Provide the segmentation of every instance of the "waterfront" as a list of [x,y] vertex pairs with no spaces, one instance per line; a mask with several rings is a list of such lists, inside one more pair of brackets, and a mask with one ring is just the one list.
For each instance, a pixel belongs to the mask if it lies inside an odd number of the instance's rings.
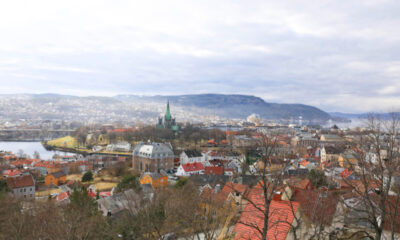
[[54,154],[65,155],[72,155],[74,154],[57,151],[49,151],[44,148],[41,143],[42,142],[27,142],[5,141],[0,141],[0,150],[3,151],[10,151],[17,155],[20,150],[21,150],[26,154],[30,156],[31,157],[33,157],[35,151],[37,151],[40,155],[41,159],[46,160],[51,160]]

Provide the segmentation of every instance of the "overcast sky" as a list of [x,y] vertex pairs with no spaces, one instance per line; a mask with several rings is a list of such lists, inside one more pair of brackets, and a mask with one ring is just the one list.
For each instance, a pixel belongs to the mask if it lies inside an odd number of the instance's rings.
[[145,95],[164,94],[215,93],[249,94],[258,96],[270,102],[310,104],[327,111],[358,112],[400,109],[400,0],[292,1],[213,0],[209,1],[170,0],[152,1],[102,1],[98,0],[60,1],[15,1],[0,3],[0,93],[55,93],[85,96],[91,95],[141,94]]

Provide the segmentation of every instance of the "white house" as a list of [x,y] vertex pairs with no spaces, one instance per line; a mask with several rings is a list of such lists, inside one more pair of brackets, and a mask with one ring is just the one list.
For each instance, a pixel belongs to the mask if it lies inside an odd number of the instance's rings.
[[14,177],[8,177],[6,180],[8,186],[13,196],[18,198],[22,198],[32,200],[36,199],[35,198],[35,183],[33,179],[32,175],[28,174],[30,175],[26,175]]
[[202,154],[202,153],[196,150],[184,150],[180,155],[180,163],[182,164],[199,162],[202,163],[205,161],[205,157]]
[[242,172],[242,164],[238,159],[234,159],[230,161],[227,165],[228,168],[232,168],[235,172],[240,173]]
[[176,176],[190,176],[196,174],[203,174],[205,169],[202,163],[198,162],[194,162],[196,163],[191,163],[181,164],[178,168],[176,174]]
[[106,150],[109,151],[125,152],[129,152],[131,148],[131,144],[127,142],[119,142],[115,144],[111,144],[107,145]]

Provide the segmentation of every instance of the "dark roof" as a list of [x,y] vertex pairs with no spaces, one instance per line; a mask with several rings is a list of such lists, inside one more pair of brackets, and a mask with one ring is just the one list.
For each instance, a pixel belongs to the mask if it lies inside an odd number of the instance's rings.
[[339,149],[333,146],[325,146],[324,149],[325,147],[326,154],[340,154],[342,151]]
[[202,154],[198,151],[194,149],[192,150],[186,150],[184,151],[186,155],[190,158],[195,157],[202,157]]
[[290,169],[285,171],[285,174],[290,175],[307,175],[309,171],[307,168],[303,169],[304,168],[301,168],[297,169]]
[[141,179],[147,175],[148,175],[153,179],[157,179],[162,177],[162,175],[156,172],[152,173],[154,172],[145,172],[145,174],[144,172],[140,178]]
[[59,178],[67,175],[62,171],[58,171],[58,172],[51,173],[51,175],[55,177],[55,178]]
[[245,185],[250,186],[255,186],[258,182],[260,179],[260,177],[255,175],[243,175],[234,180],[236,181],[235,182]]
[[228,156],[239,156],[241,155],[237,152],[233,151],[228,151],[228,153],[227,151],[225,155]]
[[218,184],[220,184],[222,188],[229,179],[229,176],[223,175],[210,175],[204,174],[202,175],[193,175],[188,178],[196,185],[199,186],[203,186],[207,184],[208,184],[213,187],[214,186]]
[[33,178],[31,175],[22,175],[24,176],[14,177],[10,177],[6,179],[8,187],[11,189],[26,187],[33,186],[35,185]]

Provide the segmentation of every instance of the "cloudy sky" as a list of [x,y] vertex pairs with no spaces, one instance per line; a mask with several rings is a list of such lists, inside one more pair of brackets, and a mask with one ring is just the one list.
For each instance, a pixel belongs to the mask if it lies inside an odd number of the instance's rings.
[[131,0],[95,1],[20,1],[16,0],[0,3],[0,94],[15,93],[55,93],[85,96],[92,95],[141,94],[145,95],[162,94],[213,93],[252,94],[271,102],[311,104],[327,111],[357,112],[372,111],[385,111],[400,108],[400,0],[295,1],[233,0],[191,1],[187,0],[135,1]]

